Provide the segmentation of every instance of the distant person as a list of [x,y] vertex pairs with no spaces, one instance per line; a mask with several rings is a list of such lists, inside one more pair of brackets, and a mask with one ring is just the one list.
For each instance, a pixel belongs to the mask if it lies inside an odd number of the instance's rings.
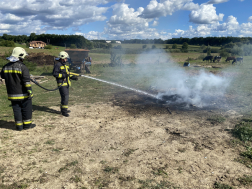
[[24,49],[20,47],[15,47],[12,52],[11,56],[6,58],[11,61],[2,67],[1,76],[5,80],[8,98],[11,102],[14,114],[15,124],[18,131],[34,128],[36,125],[32,123],[32,102],[33,94],[30,81],[30,77],[29,70],[23,62],[24,58],[28,55]]
[[69,86],[71,86],[71,82],[70,79],[77,80],[78,80],[78,77],[74,76],[70,77],[69,72],[69,66],[66,65],[67,60],[69,57],[68,53],[64,51],[60,51],[58,58],[59,58],[57,65],[56,63],[53,70],[53,76],[55,77],[59,87],[61,84],[61,86],[59,89],[59,90],[61,97],[61,112],[63,116],[68,117],[69,117],[70,110],[68,110],[69,91]]
[[92,58],[90,57],[86,57],[85,60],[85,69],[87,73],[91,73],[90,70],[90,68],[88,67],[90,67],[92,62]]

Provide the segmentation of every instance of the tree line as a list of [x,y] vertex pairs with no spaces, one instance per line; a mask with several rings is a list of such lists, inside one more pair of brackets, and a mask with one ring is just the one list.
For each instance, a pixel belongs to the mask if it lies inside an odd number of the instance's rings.
[[69,47],[74,44],[77,48],[83,48],[92,49],[94,44],[82,36],[78,35],[68,35],[48,34],[44,34],[36,35],[35,33],[31,33],[30,36],[24,35],[13,35],[3,34],[3,36],[0,36],[0,41],[12,41],[16,43],[28,43],[32,41],[42,41],[46,43],[49,45],[62,46]]
[[126,43],[135,44],[182,44],[186,42],[187,44],[192,45],[197,45],[199,46],[204,45],[209,46],[207,45],[214,46],[222,46],[229,43],[233,42],[233,43],[252,44],[252,37],[236,37],[229,36],[225,37],[204,37],[184,38],[182,37],[178,38],[174,38],[166,40],[158,39],[133,39],[120,41],[123,43],[128,44]]

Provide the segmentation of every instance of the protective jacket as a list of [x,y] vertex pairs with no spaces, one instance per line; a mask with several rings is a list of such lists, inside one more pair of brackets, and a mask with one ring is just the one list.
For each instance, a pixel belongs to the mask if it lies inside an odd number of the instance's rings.
[[59,62],[54,66],[53,72],[53,76],[57,79],[56,80],[59,86],[63,83],[62,87],[63,86],[70,86],[71,84],[70,80],[70,76],[66,73],[70,72],[68,71],[69,67],[69,65],[68,67],[65,63]]
[[20,61],[15,61],[17,62],[10,62],[5,65],[2,69],[1,74],[1,78],[5,79],[6,83],[6,86],[8,95],[8,99],[12,101],[21,101],[28,98],[29,97],[28,90],[32,91],[30,80],[30,76],[28,68],[26,67],[24,63]]

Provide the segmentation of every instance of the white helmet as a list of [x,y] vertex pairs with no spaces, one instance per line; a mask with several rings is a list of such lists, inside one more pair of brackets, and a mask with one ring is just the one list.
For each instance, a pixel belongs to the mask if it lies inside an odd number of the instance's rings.
[[12,52],[12,55],[11,56],[18,58],[24,59],[26,55],[27,56],[28,55],[26,51],[24,51],[26,50],[20,47],[15,47]]
[[63,51],[60,52],[58,57],[61,59],[65,59],[70,57],[69,56],[67,52]]

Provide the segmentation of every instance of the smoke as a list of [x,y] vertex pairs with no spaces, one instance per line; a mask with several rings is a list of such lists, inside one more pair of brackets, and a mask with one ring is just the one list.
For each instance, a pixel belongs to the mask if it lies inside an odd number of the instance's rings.
[[174,62],[166,53],[161,50],[154,50],[146,54],[142,54],[138,56],[137,61],[137,66],[139,71],[137,74],[137,79],[148,79],[150,81],[151,89],[158,92],[157,98],[165,100],[167,96],[176,95],[172,100],[167,100],[167,103],[187,103],[187,105],[194,105],[200,107],[207,106],[214,102],[214,99],[221,97],[223,97],[231,81],[230,77],[228,78],[224,76],[217,75],[207,72],[202,69],[197,71],[197,70],[189,68],[185,68]]

